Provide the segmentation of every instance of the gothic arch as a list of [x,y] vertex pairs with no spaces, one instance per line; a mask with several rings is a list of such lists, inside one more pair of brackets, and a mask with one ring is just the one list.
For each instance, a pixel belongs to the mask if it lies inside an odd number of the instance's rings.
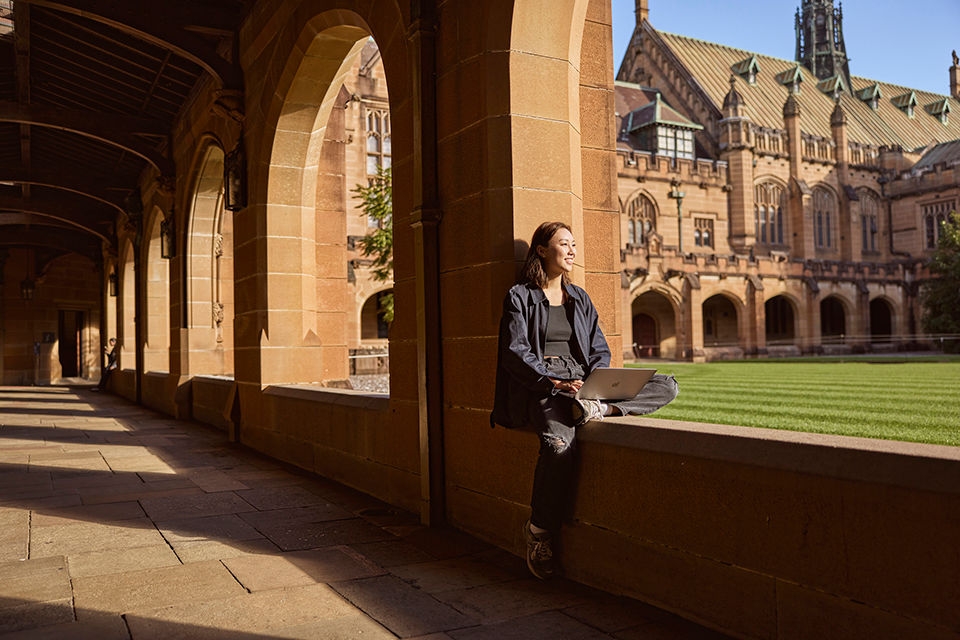
[[234,314],[233,293],[233,213],[224,208],[224,150],[216,139],[209,137],[202,141],[191,176],[186,225],[185,259],[186,267],[186,326],[190,333],[190,340],[180,348],[189,348],[188,368],[189,374],[233,375],[233,318]]
[[892,342],[900,324],[900,316],[896,302],[884,295],[871,298],[869,305],[870,324],[869,329],[871,342]]
[[[266,191],[261,195],[254,194],[253,202],[262,202],[263,230],[255,241],[260,247],[238,247],[237,251],[263,252],[268,268],[255,276],[265,281],[257,305],[264,309],[258,320],[261,347],[271,347],[260,355],[271,362],[261,362],[260,375],[274,383],[314,382],[346,379],[349,370],[346,334],[347,292],[347,266],[345,192],[336,150],[344,137],[336,128],[344,110],[334,107],[345,99],[341,94],[343,79],[369,36],[381,26],[384,36],[377,41],[390,43],[381,51],[389,83],[391,69],[404,60],[404,51],[396,49],[407,40],[400,30],[403,21],[395,8],[378,11],[373,26],[351,11],[319,11],[318,3],[304,2],[296,9],[303,19],[291,19],[279,37],[274,57],[284,61],[272,92],[275,98],[265,109],[263,156],[250,158],[266,174],[257,187]],[[404,236],[396,237],[395,254],[403,251]],[[404,180],[404,168],[396,167],[395,180]],[[311,349],[310,356],[305,350],[283,356],[286,349]],[[241,323],[252,310],[237,313]]]
[[647,191],[643,189],[637,189],[626,198],[621,204],[621,245],[625,244],[629,246],[641,246],[646,245],[650,234],[657,232],[659,213],[656,199]]
[[800,338],[799,323],[799,303],[795,297],[785,292],[777,292],[766,299],[764,303],[765,331],[767,344],[772,346],[779,345],[793,345]]
[[703,338],[705,347],[722,347],[739,346],[741,330],[740,324],[743,317],[743,304],[738,298],[726,292],[718,292],[704,300],[701,306],[701,311],[703,323]]
[[840,248],[840,213],[838,193],[828,184],[821,182],[813,187],[811,199],[812,232],[815,248],[820,251],[835,252]]
[[680,309],[670,289],[663,287],[648,287],[637,295],[631,297],[630,314],[630,342],[624,346],[629,346],[635,357],[641,358],[648,357],[675,358],[679,356]]
[[145,295],[142,324],[144,331],[143,359],[144,371],[169,372],[170,322],[170,284],[169,261],[161,257],[161,223],[164,219],[163,213],[158,207],[154,207],[144,221],[144,257],[141,268]]
[[756,243],[763,245],[783,245],[789,243],[789,230],[787,206],[787,187],[778,177],[767,175],[754,180],[754,218]]
[[850,331],[851,305],[842,296],[834,294],[824,297],[820,302],[821,339],[823,343],[844,343]]
[[136,365],[136,275],[134,253],[134,246],[128,237],[121,242],[120,250],[119,299],[120,297],[118,329],[119,366],[124,369],[135,369]]

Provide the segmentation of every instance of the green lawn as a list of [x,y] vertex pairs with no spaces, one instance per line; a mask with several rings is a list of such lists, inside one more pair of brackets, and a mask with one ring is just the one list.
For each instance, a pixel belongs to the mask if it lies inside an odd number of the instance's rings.
[[955,357],[927,358],[874,357],[861,358],[798,360],[761,360],[697,364],[659,362],[653,365],[660,373],[674,374],[679,382],[680,394],[670,405],[654,413],[652,417],[720,424],[749,426],[951,445],[960,445],[960,360]]

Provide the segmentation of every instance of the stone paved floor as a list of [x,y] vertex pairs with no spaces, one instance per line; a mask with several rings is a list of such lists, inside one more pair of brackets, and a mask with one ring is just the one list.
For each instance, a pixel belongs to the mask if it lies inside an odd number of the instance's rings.
[[543,584],[529,577],[522,560],[455,531],[423,528],[412,515],[332,482],[297,472],[226,441],[219,432],[158,414],[112,396],[77,387],[0,387],[0,637],[11,638],[129,639],[382,638],[474,639],[617,638],[626,640],[723,637],[660,610],[565,581]]

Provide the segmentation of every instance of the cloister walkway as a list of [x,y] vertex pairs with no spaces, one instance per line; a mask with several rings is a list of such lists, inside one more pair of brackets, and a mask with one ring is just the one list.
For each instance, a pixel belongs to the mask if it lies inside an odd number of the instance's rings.
[[542,583],[530,578],[521,559],[455,531],[422,527],[412,515],[333,482],[302,473],[226,441],[223,434],[201,425],[179,421],[87,387],[0,387],[0,636],[13,638],[132,639],[159,638],[397,638],[597,638],[646,639],[723,637],[661,610],[565,581]]

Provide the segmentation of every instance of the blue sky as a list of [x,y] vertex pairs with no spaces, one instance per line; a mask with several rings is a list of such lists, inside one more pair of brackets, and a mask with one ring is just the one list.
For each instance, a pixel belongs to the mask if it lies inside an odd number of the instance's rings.
[[[945,95],[949,92],[948,70],[951,64],[951,50],[960,50],[960,0],[912,0],[908,3],[897,0],[848,0],[842,3],[844,34],[851,74]],[[793,59],[795,54],[794,14],[801,0],[649,0],[650,22],[658,29],[784,59]],[[635,24],[635,0],[612,0],[614,51],[614,72],[618,69]]]

